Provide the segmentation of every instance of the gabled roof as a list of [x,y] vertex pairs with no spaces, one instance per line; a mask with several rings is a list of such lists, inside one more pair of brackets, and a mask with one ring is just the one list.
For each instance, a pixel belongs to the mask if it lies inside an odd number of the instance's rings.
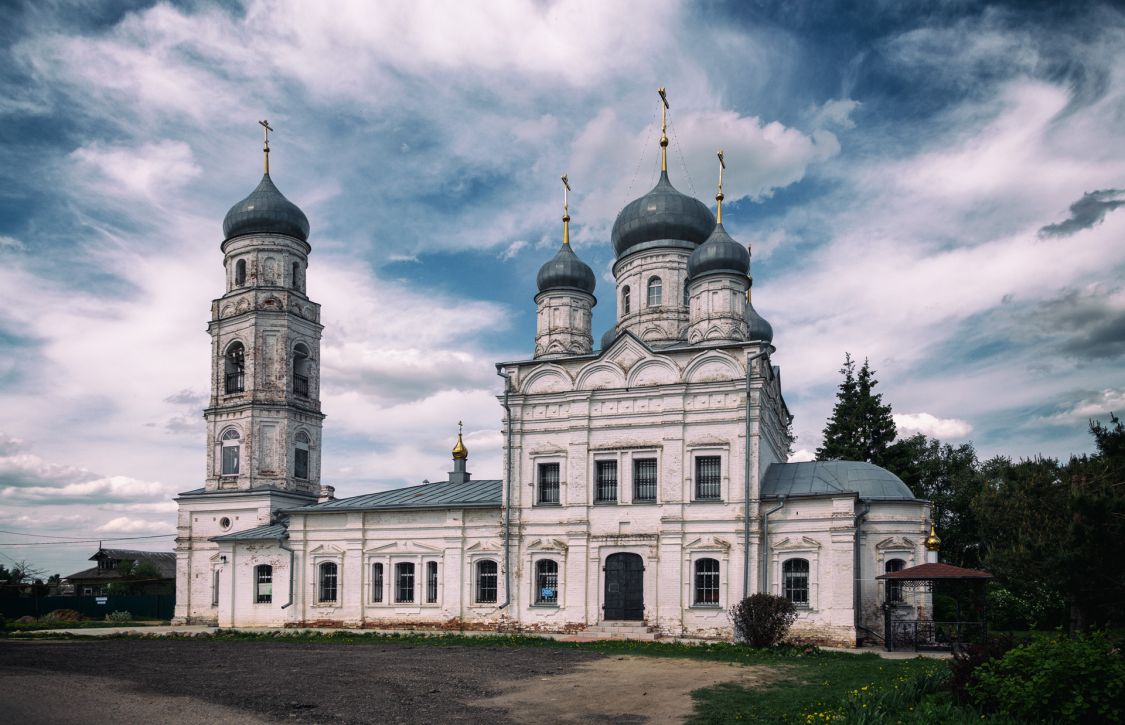
[[983,570],[964,568],[942,563],[926,563],[916,566],[877,576],[876,579],[909,580],[990,579],[994,577],[988,572]]
[[471,480],[462,483],[444,482],[431,483],[324,502],[288,510],[295,513],[339,512],[344,511],[388,509],[461,508],[499,508],[501,504],[502,480]]
[[889,500],[912,501],[918,500],[900,478],[885,469],[870,463],[851,461],[814,461],[795,463],[776,463],[769,466],[761,483],[761,498],[774,498],[800,496],[822,496],[854,493],[863,500]]
[[[174,579],[176,574],[176,555],[172,552],[158,552],[135,550],[101,548],[88,560],[95,561],[105,558],[122,561],[147,562],[155,566],[163,579]],[[118,579],[122,577],[120,570],[116,569],[102,569],[98,566],[68,576],[67,579]]]
[[276,540],[287,536],[287,528],[285,524],[277,523],[272,524],[263,525],[246,530],[218,536],[211,538],[211,541],[221,542],[222,541],[245,541]]

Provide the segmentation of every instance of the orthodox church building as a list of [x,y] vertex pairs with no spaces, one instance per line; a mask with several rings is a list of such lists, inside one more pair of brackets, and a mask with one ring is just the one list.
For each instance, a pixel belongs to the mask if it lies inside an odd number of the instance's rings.
[[846,461],[787,463],[790,416],[782,392],[771,327],[751,305],[750,252],[723,229],[722,152],[716,211],[673,188],[667,169],[667,134],[661,130],[662,171],[657,186],[622,209],[612,229],[615,286],[601,300],[616,306],[615,324],[594,344],[595,275],[570,246],[566,176],[561,247],[537,275],[537,323],[532,357],[497,364],[504,461],[500,478],[473,479],[460,434],[452,453],[452,470],[445,481],[339,499],[321,481],[320,310],[305,288],[310,226],[303,212],[279,192],[267,171],[256,189],[226,214],[222,246],[227,288],[211,309],[212,375],[207,420],[207,475],[204,487],[178,495],[176,622],[242,626],[399,627],[730,638],[729,608],[747,595],[764,591],[790,598],[801,613],[794,632],[824,642],[854,644],[884,629],[884,604],[903,609],[902,618],[926,618],[925,603],[906,605],[874,577],[925,561],[930,511],[894,474],[870,464]]

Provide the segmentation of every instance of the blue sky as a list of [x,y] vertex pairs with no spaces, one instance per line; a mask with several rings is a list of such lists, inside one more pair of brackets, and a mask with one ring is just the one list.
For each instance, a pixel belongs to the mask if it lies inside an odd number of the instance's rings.
[[[1125,411],[1125,209],[1125,14],[1110,3],[680,2],[313,3],[276,1],[243,3],[37,2],[8,7],[0,43],[0,530],[79,538],[151,536],[174,529],[173,494],[202,484],[210,300],[222,292],[221,221],[227,209],[254,188],[261,173],[259,118],[274,125],[271,176],[312,222],[309,294],[323,305],[324,480],[344,496],[443,476],[459,418],[464,420],[475,475],[498,476],[500,447],[495,361],[529,356],[534,333],[534,274],[560,244],[561,173],[570,174],[574,246],[598,274],[595,340],[614,318],[609,231],[618,210],[656,182],[659,86],[667,86],[671,104],[670,176],[677,188],[711,202],[718,147],[727,153],[725,226],[753,248],[754,306],[771,321],[801,458],[818,445],[845,351],[871,360],[903,432],[922,431],[953,443],[972,440],[982,455],[1059,456],[1090,450],[1087,420]],[[92,544],[0,548],[0,559],[26,559],[66,574],[81,568]],[[170,547],[167,539],[137,539],[144,548]],[[0,543],[34,539],[5,533]]]

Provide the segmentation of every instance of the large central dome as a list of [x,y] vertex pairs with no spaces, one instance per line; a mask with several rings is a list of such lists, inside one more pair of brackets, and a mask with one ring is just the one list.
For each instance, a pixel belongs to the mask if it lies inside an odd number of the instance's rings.
[[651,191],[626,205],[616,219],[612,232],[612,241],[617,257],[622,258],[632,247],[649,242],[663,240],[677,240],[701,244],[709,237],[715,227],[715,218],[709,209],[699,200],[681,193],[671,185],[666,171],[662,171],[659,181]]
[[272,233],[283,234],[307,241],[310,230],[309,223],[306,216],[299,207],[287,199],[276,187],[267,172],[251,194],[231,208],[224,219],[223,225],[225,238],[229,239],[236,236],[254,233]]

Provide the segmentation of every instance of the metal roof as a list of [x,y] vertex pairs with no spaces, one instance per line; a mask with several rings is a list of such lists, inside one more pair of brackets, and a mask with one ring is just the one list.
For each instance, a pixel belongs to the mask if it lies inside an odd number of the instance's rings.
[[540,292],[555,290],[577,290],[588,293],[593,294],[596,284],[595,276],[591,268],[579,259],[568,243],[563,243],[555,256],[541,267],[537,275],[537,287]]
[[[132,561],[136,563],[147,562],[156,567],[162,578],[174,579],[176,572],[176,554],[172,552],[160,552],[137,550],[115,549],[101,548],[88,559],[94,562],[105,558],[121,561]],[[67,576],[67,578],[91,578],[112,579],[121,578],[121,572],[116,569],[101,569],[99,566]]]
[[471,480],[461,483],[439,482],[327,501],[290,510],[296,513],[307,513],[383,509],[458,508],[497,508],[501,506],[502,480]]
[[286,525],[279,523],[275,523],[256,527],[246,530],[218,536],[210,538],[213,541],[245,541],[274,540],[282,538],[287,535],[287,529]]
[[267,172],[259,184],[248,196],[231,207],[224,219],[223,226],[225,239],[249,233],[274,233],[283,234],[307,241],[310,230],[309,223],[303,211],[284,196],[273,183]]
[[750,267],[750,254],[747,248],[732,238],[721,223],[717,223],[713,231],[706,241],[691,253],[688,263],[688,276],[691,281],[712,274],[733,274],[746,276]]
[[904,580],[911,581],[921,580],[956,579],[989,579],[993,578],[989,572],[982,570],[964,568],[942,563],[925,563],[919,565],[894,572],[890,572],[877,576],[876,579]]
[[770,465],[762,481],[761,490],[762,498],[835,495],[853,493],[866,500],[894,500],[913,501],[918,500],[902,480],[889,471],[873,464],[853,461],[815,461],[795,463],[777,463]]
[[706,240],[715,227],[715,217],[701,201],[677,191],[670,183],[667,172],[663,171],[656,186],[646,194],[626,205],[618,215],[611,232],[612,242],[618,259],[624,257],[630,249],[643,243],[664,240],[682,240],[698,245]]

